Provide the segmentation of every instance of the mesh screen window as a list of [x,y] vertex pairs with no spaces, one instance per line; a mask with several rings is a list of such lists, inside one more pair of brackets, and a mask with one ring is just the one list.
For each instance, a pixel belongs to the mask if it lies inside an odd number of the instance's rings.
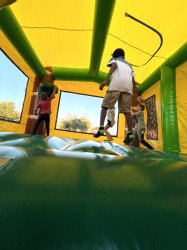
[[28,77],[24,75],[22,71],[8,58],[2,50],[0,50],[0,120],[8,121],[13,122],[20,122],[25,95],[28,79]]
[[[93,134],[97,132],[99,124],[100,116],[101,105],[103,98],[99,97],[86,95],[67,92],[62,91],[61,93],[58,112],[56,125],[56,129],[84,133],[89,133]],[[116,107],[115,118],[116,122],[113,127],[109,129],[110,134],[116,137],[117,133],[118,111]],[[106,118],[105,125],[107,121]]]

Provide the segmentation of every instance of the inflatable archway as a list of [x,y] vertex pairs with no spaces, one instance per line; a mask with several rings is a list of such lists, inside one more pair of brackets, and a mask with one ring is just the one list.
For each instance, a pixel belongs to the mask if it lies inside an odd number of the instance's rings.
[[[0,248],[5,249],[161,249],[187,249],[186,230],[187,205],[186,196],[187,138],[186,134],[187,106],[186,96],[187,86],[187,44],[186,40],[187,12],[185,1],[158,1],[154,3],[147,0],[143,1],[87,0],[70,1],[60,0],[26,1],[3,1],[0,5],[0,65],[1,69],[0,84],[0,199],[0,221],[1,227]],[[94,108],[100,112],[100,102],[105,93],[99,90],[98,84],[105,78],[108,71],[106,66],[114,49],[121,47],[125,49],[127,61],[133,65],[140,92],[146,103],[145,117],[147,128],[147,141],[153,146],[154,150],[123,145],[125,124],[123,115],[118,115],[113,142],[105,142],[106,137],[93,138],[95,124],[90,131],[61,128],[60,121],[64,112],[70,112],[71,107],[77,114],[82,109],[86,113],[88,109],[98,123],[100,119],[92,112]],[[38,93],[43,88],[49,87],[49,91],[53,90],[53,84],[58,86],[59,91],[53,101],[49,137],[43,136],[43,127],[39,131],[39,135],[31,135],[36,119],[34,111],[38,98]],[[46,66],[50,66],[54,78],[49,85],[39,85],[47,75]],[[83,99],[82,106],[78,106]]]

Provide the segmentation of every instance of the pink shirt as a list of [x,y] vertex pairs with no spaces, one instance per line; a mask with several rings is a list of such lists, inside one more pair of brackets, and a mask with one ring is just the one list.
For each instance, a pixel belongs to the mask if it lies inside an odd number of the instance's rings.
[[51,112],[51,101],[53,98],[53,96],[51,96],[46,99],[40,99],[38,103],[37,107],[39,110],[39,115],[44,114],[50,114]]

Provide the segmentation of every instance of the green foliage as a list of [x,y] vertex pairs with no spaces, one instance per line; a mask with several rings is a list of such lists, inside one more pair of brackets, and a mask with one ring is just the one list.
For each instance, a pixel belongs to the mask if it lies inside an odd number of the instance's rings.
[[14,121],[19,121],[20,119],[20,112],[16,111],[15,103],[11,102],[8,102],[4,101],[6,102],[0,102],[0,115],[1,117],[10,119]]
[[67,118],[60,121],[58,127],[63,130],[75,131],[80,132],[88,132],[88,131],[91,127],[91,122],[85,117],[79,117],[81,118],[74,116],[71,116],[67,117]]

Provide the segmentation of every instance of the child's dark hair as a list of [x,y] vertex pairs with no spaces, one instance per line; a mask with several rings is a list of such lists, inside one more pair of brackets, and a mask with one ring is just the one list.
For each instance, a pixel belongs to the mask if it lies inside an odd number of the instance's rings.
[[47,99],[47,96],[48,98],[47,92],[42,92],[40,95],[42,99]]
[[122,56],[124,58],[125,57],[125,53],[123,49],[119,48],[117,49],[113,52],[112,57],[117,58],[117,57]]

